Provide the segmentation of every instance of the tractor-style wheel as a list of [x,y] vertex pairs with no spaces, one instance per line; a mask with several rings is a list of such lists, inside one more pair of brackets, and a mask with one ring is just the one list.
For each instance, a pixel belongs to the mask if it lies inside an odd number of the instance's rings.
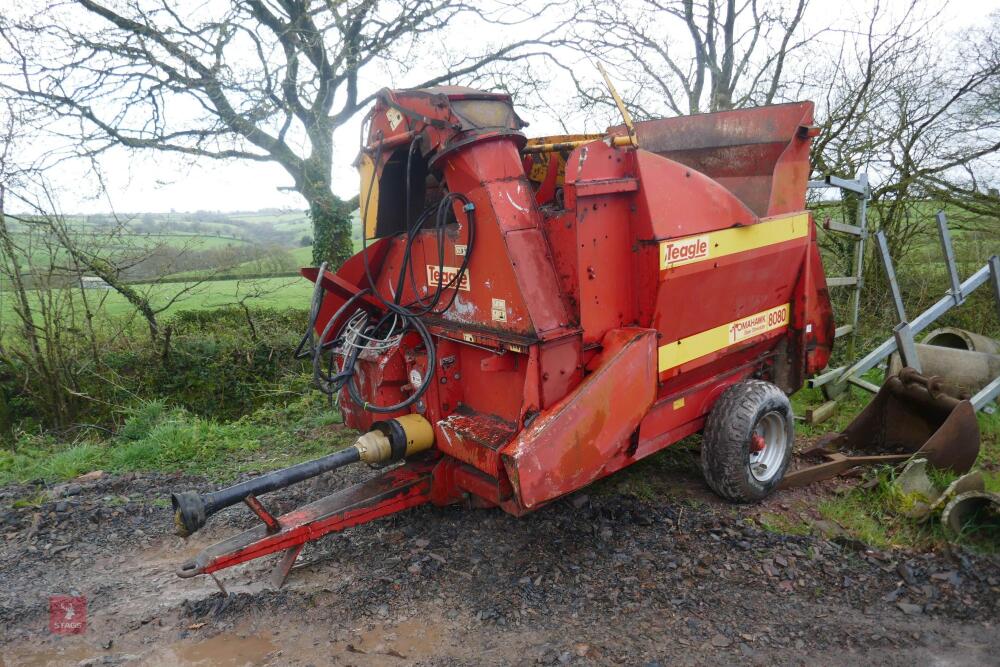
[[794,437],[793,414],[788,397],[776,386],[766,381],[749,380],[738,383],[727,389],[717,401],[707,417],[701,452],[702,470],[707,483],[720,496],[734,502],[757,502],[766,497],[781,481],[789,464]]

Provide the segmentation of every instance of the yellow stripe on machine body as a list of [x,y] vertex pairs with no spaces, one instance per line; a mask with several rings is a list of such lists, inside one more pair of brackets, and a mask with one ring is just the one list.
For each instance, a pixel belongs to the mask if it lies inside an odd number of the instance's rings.
[[787,303],[727,323],[667,344],[660,346],[658,350],[658,369],[661,373],[753,337],[788,326],[790,309]]
[[665,270],[735,254],[759,249],[772,245],[808,236],[810,222],[808,213],[803,213],[764,221],[750,226],[733,227],[698,235],[660,241],[660,269]]

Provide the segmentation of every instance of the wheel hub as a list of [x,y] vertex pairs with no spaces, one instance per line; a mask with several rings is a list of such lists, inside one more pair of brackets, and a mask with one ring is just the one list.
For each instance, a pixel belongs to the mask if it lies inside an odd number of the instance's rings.
[[787,436],[784,418],[781,414],[772,410],[761,417],[751,434],[749,445],[749,464],[750,472],[758,482],[768,482],[777,474],[785,457],[786,450],[791,444]]

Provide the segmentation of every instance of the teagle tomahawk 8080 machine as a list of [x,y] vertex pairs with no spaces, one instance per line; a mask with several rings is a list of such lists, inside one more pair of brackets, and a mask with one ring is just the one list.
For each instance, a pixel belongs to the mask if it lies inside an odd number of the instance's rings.
[[[220,508],[244,501],[263,519],[259,527],[208,548],[178,570],[182,577],[208,573],[271,553],[286,552],[276,573],[281,581],[306,541],[421,504],[466,502],[522,515],[703,430],[702,463],[708,484],[726,499],[743,502],[761,500],[780,482],[792,454],[793,422],[787,395],[828,362],[835,329],[812,221],[805,207],[814,106],[807,102],[635,123],[612,128],[605,134],[526,139],[509,96],[453,87],[422,90],[383,90],[366,120],[366,141],[359,158],[365,248],[337,270],[305,269],[317,287],[307,345],[320,388],[337,395],[346,423],[363,434],[353,447],[210,494],[180,493],[173,497],[179,531],[188,535]],[[400,460],[369,480],[275,518],[256,496],[354,461],[382,464]]]

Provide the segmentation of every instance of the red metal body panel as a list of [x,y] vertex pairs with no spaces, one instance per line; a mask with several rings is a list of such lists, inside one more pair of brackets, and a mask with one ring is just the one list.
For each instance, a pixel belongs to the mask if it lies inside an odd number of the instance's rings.
[[[771,216],[803,210],[810,167],[809,158],[810,138],[813,134],[813,102],[797,102],[772,106],[644,121],[634,124],[639,144],[645,150],[667,158],[699,172],[729,190],[758,216]],[[627,134],[623,125],[610,130],[613,134],[622,135]]]
[[[656,396],[656,369],[655,364],[656,332],[648,329],[616,329],[607,333],[602,341],[602,351],[595,361],[595,368],[570,394],[545,411],[519,434],[502,452],[504,464],[520,504],[528,509],[579,488],[606,474],[604,469],[608,462],[628,448],[629,440]],[[628,409],[619,409],[619,405],[627,405]]]
[[[434,380],[416,407],[434,426],[437,450],[458,467],[435,478],[440,497],[456,498],[461,491],[518,515],[644,457],[702,428],[706,414],[726,387],[746,377],[767,377],[790,392],[826,363],[833,340],[832,317],[811,221],[804,212],[812,104],[804,103],[638,123],[639,150],[594,140],[569,152],[560,199],[555,178],[546,177],[536,191],[526,176],[521,151],[525,138],[510,128],[472,130],[450,105],[456,100],[505,98],[452,89],[440,91],[394,91],[390,101],[411,111],[395,120],[383,97],[370,115],[367,155],[382,158],[375,171],[382,173],[394,150],[397,162],[415,139],[439,188],[462,193],[475,205],[476,245],[469,259],[467,285],[458,290],[453,307],[438,318],[425,318],[438,342],[438,368],[425,370],[426,353],[404,340],[405,353],[363,357],[356,370],[364,398],[380,404],[408,394],[413,373],[432,372]],[[368,255],[378,292],[389,299],[404,259],[405,235],[375,241]],[[403,302],[428,294],[435,286],[422,269],[438,262],[438,235],[429,227],[416,235],[411,250],[414,282],[405,281]],[[468,239],[467,217],[456,203],[456,224],[445,229],[444,265],[458,267],[464,257],[455,250]],[[342,393],[347,424],[364,430],[373,420]],[[337,273],[347,285],[368,286],[357,256]],[[322,308],[328,314],[349,295],[340,284]]]
[[336,532],[431,501],[432,475],[438,463],[434,461],[421,461],[394,468],[368,481],[351,487],[278,517],[279,530],[271,532],[263,524],[205,549],[192,560],[182,565],[176,573],[183,577],[207,574],[260,557],[293,548],[331,532]]

